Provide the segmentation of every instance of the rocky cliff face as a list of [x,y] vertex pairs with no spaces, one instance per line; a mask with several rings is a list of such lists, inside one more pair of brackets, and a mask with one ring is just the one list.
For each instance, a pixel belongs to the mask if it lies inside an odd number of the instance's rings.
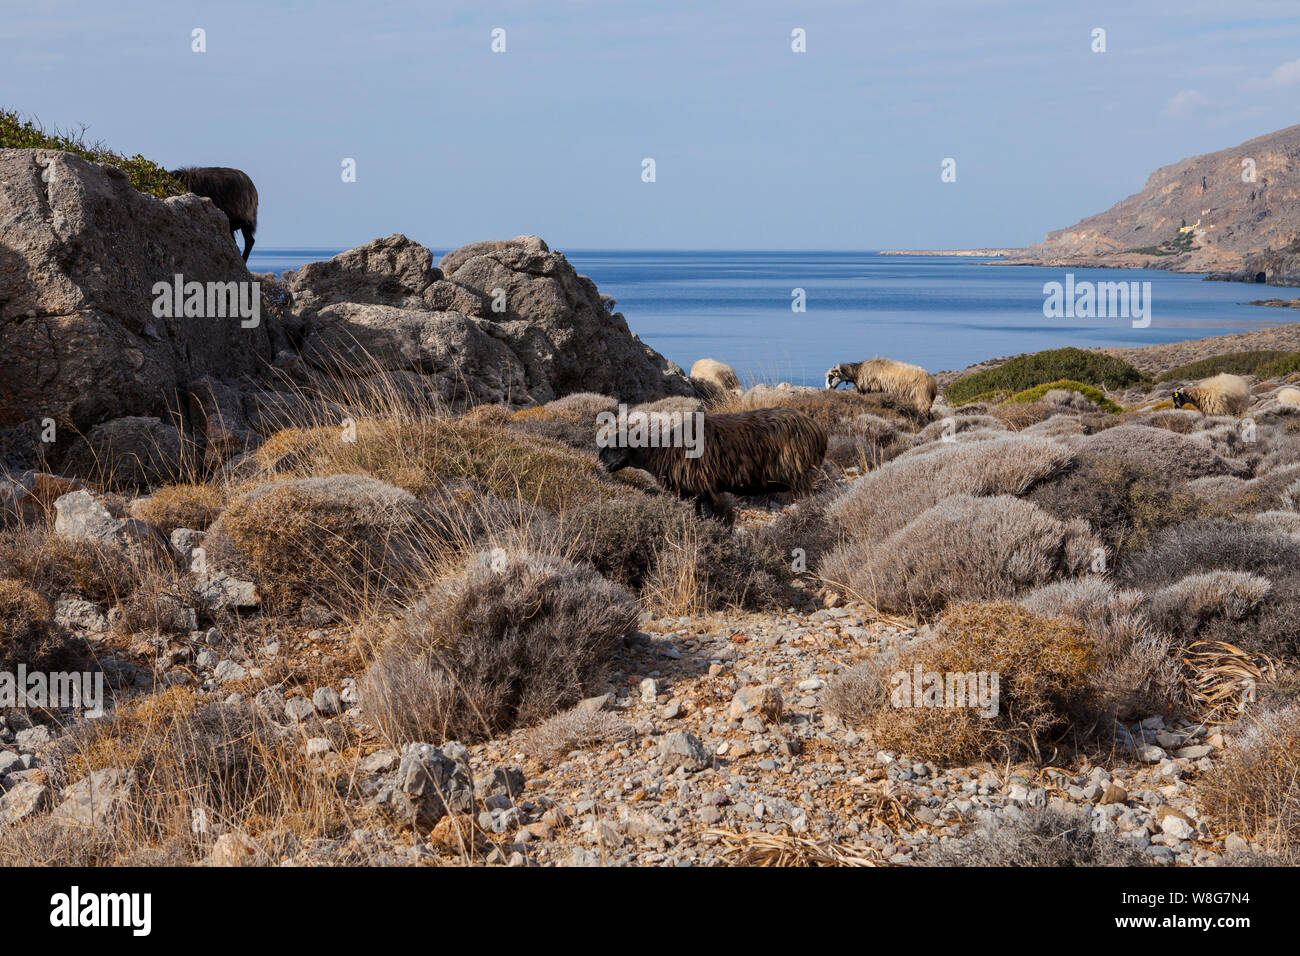
[[[449,254],[437,268],[428,249],[396,234],[277,278],[248,274],[222,215],[208,200],[189,195],[163,201],[137,193],[120,171],[53,150],[0,150],[0,466],[31,467],[38,462],[100,458],[94,436],[139,431],[141,440],[160,433],[159,422],[180,430],[192,447],[168,440],[182,454],[222,458],[251,443],[310,395],[339,379],[387,378],[415,398],[457,407],[489,401],[524,406],[580,391],[602,392],[633,403],[693,392],[683,371],[641,342],[591,283],[538,237],[472,244]],[[233,289],[230,312],[212,310]],[[180,290],[160,296],[159,288],[179,284]],[[199,299],[192,299],[188,283],[198,283]]]
[[1300,285],[1300,128],[1299,124],[1246,142],[1239,146],[1183,160],[1153,172],[1142,191],[1069,228],[1048,233],[1045,240],[1026,249],[1023,257],[1009,262],[1082,267],[1095,266],[1156,268],[1173,271],[1218,273],[1221,277],[1283,285]]

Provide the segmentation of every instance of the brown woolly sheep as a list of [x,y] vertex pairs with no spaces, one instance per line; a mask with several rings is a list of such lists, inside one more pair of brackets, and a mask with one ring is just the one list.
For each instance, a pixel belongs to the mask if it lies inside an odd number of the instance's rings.
[[[667,488],[683,499],[694,499],[697,515],[728,515],[721,498],[722,494],[755,495],[789,492],[807,494],[819,474],[829,441],[825,430],[805,414],[789,408],[766,408],[729,414],[703,414],[675,422],[667,416],[658,417],[664,428],[659,447],[644,447],[630,435],[621,436],[606,423],[600,434],[600,462],[611,474],[630,466],[650,472]],[[693,438],[700,454],[689,458]]]
[[881,392],[914,408],[923,415],[929,415],[937,393],[937,385],[933,376],[921,367],[885,358],[876,357],[859,363],[843,363],[832,367],[826,374],[826,388],[833,389],[845,383],[852,383],[859,393]]
[[1194,405],[1203,415],[1223,415],[1238,416],[1244,414],[1249,407],[1251,398],[1248,384],[1239,376],[1222,373],[1192,386],[1175,390],[1172,397],[1175,407],[1181,408],[1185,405]]
[[180,181],[192,193],[210,199],[216,207],[226,215],[233,235],[237,231],[242,233],[245,245],[242,256],[246,263],[253,247],[257,221],[258,193],[250,178],[241,170],[223,167],[188,167],[170,171],[171,175]]

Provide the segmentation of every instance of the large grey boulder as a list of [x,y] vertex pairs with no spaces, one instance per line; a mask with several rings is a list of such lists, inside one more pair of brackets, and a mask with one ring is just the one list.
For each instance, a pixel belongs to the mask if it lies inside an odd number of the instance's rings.
[[562,254],[550,251],[538,237],[522,237],[484,249],[482,243],[447,254],[442,265],[452,282],[478,292],[491,306],[501,303],[502,311],[486,311],[483,316],[498,323],[527,370],[530,387],[539,402],[582,391],[611,395],[632,404],[668,396],[695,394],[683,370],[640,341],[630,330],[622,314],[607,311],[593,281],[577,273]]
[[48,419],[73,425],[69,439],[108,419],[140,414],[166,418],[189,383],[209,375],[228,381],[256,373],[273,355],[266,321],[246,329],[239,318],[155,317],[155,286],[182,274],[185,282],[245,282],[252,281],[230,236],[226,219],[209,201],[191,194],[162,201],[134,190],[122,171],[60,151],[3,149],[0,153],[0,389],[6,423]]
[[316,368],[339,373],[352,369],[364,372],[405,371],[420,373],[426,394],[449,404],[515,402],[528,401],[529,392],[524,369],[502,332],[491,322],[454,312],[430,312],[349,303],[328,306],[318,314],[303,348],[303,356]]
[[438,270],[427,263],[419,246],[402,236],[391,236],[348,251],[327,262],[304,267],[288,279],[297,313],[308,329],[301,353],[313,369],[330,375],[345,371],[376,375],[399,371],[422,377],[415,390],[458,407],[487,401],[527,405],[582,391],[610,394],[633,404],[672,395],[694,394],[683,371],[632,335],[621,315],[609,311],[591,279],[578,275],[562,254],[553,252],[537,237],[476,243],[447,254]]
[[159,535],[145,523],[128,515],[123,507],[114,499],[86,490],[80,490],[58,497],[54,503],[56,517],[54,526],[55,534],[74,539],[80,538],[122,548],[130,555],[141,561],[164,561],[168,554],[167,547]]
[[300,312],[318,309],[326,305],[343,302],[392,306],[399,308],[423,308],[423,293],[435,281],[442,278],[441,271],[432,267],[432,254],[428,249],[400,234],[395,234],[346,251],[327,261],[309,263],[296,270],[287,271],[283,278],[296,310]]
[[64,472],[82,478],[91,479],[117,487],[141,488],[152,484],[178,481],[181,475],[185,454],[183,437],[176,427],[152,416],[126,416],[96,425],[73,445],[62,465]]

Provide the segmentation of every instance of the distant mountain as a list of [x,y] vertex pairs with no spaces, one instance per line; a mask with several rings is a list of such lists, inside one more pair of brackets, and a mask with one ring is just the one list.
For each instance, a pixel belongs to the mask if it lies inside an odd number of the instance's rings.
[[1013,262],[1072,267],[1107,266],[1211,273],[1217,278],[1266,282],[1277,285],[1300,285],[1300,124],[1246,142],[1235,147],[1179,161],[1152,173],[1142,191],[1071,227],[1047,233],[1045,241],[1030,246]]

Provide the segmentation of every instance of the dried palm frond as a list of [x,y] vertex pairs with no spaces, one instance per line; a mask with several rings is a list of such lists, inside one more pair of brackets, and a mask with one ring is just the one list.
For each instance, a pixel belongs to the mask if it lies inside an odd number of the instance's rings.
[[1197,641],[1188,646],[1182,657],[1184,690],[1191,705],[1197,709],[1205,723],[1223,723],[1236,719],[1244,710],[1246,704],[1254,699],[1256,689],[1261,682],[1276,680],[1279,662],[1268,655],[1251,653],[1228,642]]
[[863,846],[851,846],[831,841],[819,841],[789,832],[774,834],[761,831],[742,833],[719,829],[705,831],[722,842],[724,860],[732,866],[779,867],[873,867],[883,865],[883,857],[876,850]]

